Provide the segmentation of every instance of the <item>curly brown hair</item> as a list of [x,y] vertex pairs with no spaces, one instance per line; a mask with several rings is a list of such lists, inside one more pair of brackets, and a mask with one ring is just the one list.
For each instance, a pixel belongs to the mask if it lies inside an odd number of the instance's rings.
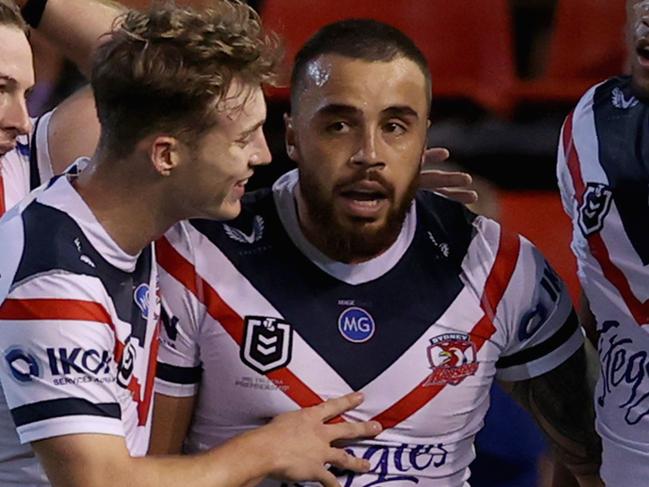
[[28,28],[20,13],[20,11],[16,4],[11,0],[0,0],[0,25],[15,27],[26,33],[28,32]]
[[215,123],[215,111],[235,80],[241,83],[242,89],[274,82],[282,53],[276,37],[263,31],[257,12],[238,0],[216,0],[208,8],[201,10],[177,6],[172,2],[157,3],[147,12],[129,11],[118,19],[107,41],[98,48],[92,70],[91,81],[102,131],[99,146],[113,156],[129,155],[137,141],[152,133],[165,132],[190,144]]

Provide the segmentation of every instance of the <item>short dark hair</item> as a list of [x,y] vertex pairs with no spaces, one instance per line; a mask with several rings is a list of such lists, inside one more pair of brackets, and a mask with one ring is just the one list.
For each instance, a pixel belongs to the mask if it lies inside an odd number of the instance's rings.
[[412,61],[420,68],[426,79],[428,96],[430,96],[431,76],[427,60],[421,51],[409,37],[398,29],[390,25],[371,19],[348,19],[326,25],[313,35],[296,54],[291,75],[291,103],[295,108],[297,101],[297,96],[305,79],[305,74],[308,63],[321,55],[328,54],[335,54],[355,59],[389,62],[399,57],[403,57]]
[[0,0],[0,25],[18,28],[27,34],[28,28],[20,13],[20,10],[12,0]]
[[240,81],[245,86],[273,82],[282,54],[275,37],[264,32],[256,12],[239,0],[219,0],[212,3],[210,8],[200,10],[176,6],[171,2],[155,4],[148,12],[130,11],[120,18],[107,41],[98,48],[92,71],[91,80],[101,128],[99,147],[116,158],[129,155],[138,140],[157,132],[167,132],[190,144],[216,123],[215,108],[226,95],[233,81]]

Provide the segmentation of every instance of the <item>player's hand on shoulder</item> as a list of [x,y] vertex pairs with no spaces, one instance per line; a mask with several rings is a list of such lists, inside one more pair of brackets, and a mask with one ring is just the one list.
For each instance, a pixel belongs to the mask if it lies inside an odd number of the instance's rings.
[[326,423],[342,414],[358,406],[363,400],[361,393],[353,393],[341,397],[329,400],[319,405],[297,411],[282,414],[273,419],[265,428],[275,457],[271,476],[279,479],[295,481],[319,481],[326,487],[338,486],[335,476],[326,469],[326,464],[335,466],[339,469],[365,473],[369,468],[369,462],[350,455],[344,449],[331,446],[335,441],[372,437],[381,432],[381,426],[377,421]]
[[449,153],[447,149],[441,148],[430,148],[425,151],[423,156],[420,183],[421,188],[438,192],[455,201],[465,204],[471,204],[477,202],[478,198],[477,192],[469,188],[472,182],[471,176],[467,173],[454,171],[448,171],[437,169],[432,169],[431,166],[441,163],[448,159]]

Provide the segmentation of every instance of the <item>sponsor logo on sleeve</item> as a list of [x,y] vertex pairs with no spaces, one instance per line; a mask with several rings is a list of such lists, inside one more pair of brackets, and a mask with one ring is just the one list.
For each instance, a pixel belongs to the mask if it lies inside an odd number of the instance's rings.
[[467,377],[475,374],[478,369],[479,365],[476,359],[476,349],[469,336],[461,333],[453,333],[449,334],[444,334],[430,339],[430,344],[427,349],[427,354],[431,369],[431,373],[425,384],[426,386],[439,385],[458,385]]
[[42,372],[42,368],[36,356],[28,350],[16,346],[10,348],[5,352],[4,356],[11,375],[17,382],[24,384],[31,382],[34,377],[41,377]]
[[244,336],[240,355],[243,362],[257,372],[264,374],[283,367],[290,362],[292,350],[292,329],[289,323],[276,318],[255,316],[246,316],[244,326]]
[[135,303],[141,311],[141,315],[143,319],[147,319],[149,310],[149,288],[148,284],[143,283],[136,287],[133,294],[133,298]]

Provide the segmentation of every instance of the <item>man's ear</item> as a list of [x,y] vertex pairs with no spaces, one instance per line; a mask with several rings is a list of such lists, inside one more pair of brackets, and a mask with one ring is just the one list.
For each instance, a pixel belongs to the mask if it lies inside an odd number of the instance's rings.
[[298,151],[296,143],[296,136],[295,131],[293,127],[293,121],[291,116],[287,113],[285,113],[283,119],[284,117],[285,129],[285,145],[287,154],[291,160],[298,163]]
[[162,176],[169,176],[172,172],[179,164],[181,160],[182,143],[175,137],[159,135],[154,138],[150,143],[149,156],[151,162],[156,172]]

